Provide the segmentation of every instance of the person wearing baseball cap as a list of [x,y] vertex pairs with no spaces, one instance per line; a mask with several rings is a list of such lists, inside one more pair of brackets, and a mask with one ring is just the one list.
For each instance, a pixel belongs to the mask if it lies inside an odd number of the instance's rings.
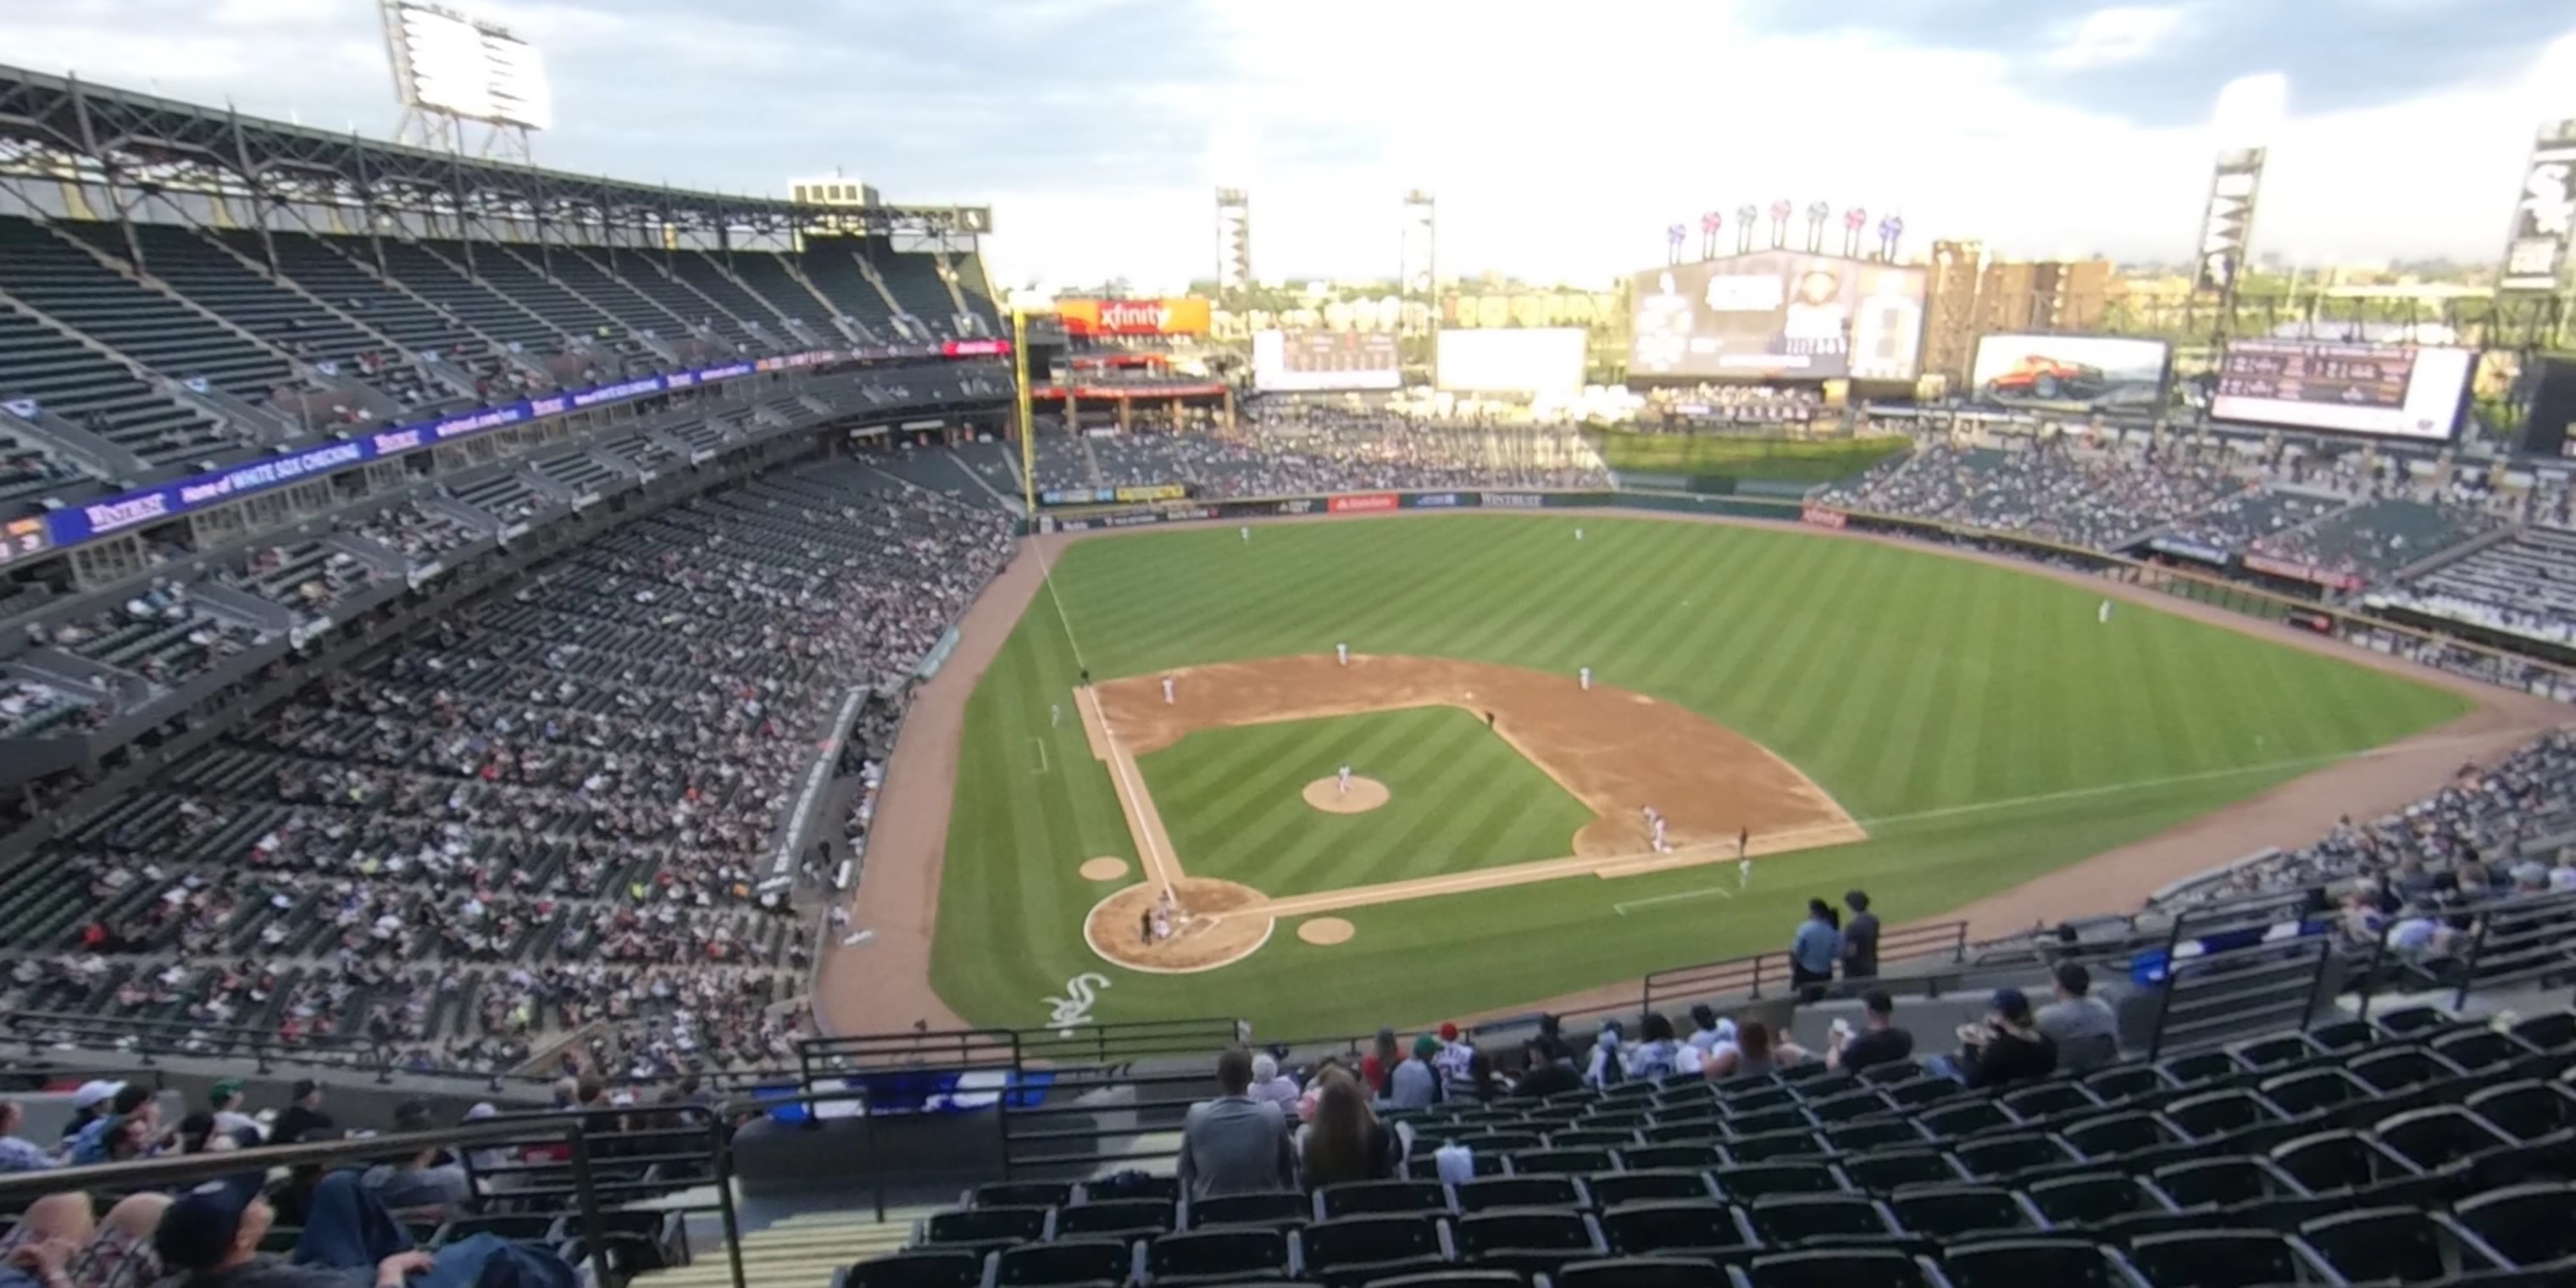
[[243,1111],[245,1080],[238,1078],[227,1078],[214,1083],[210,1090],[209,1106],[217,1133],[230,1137],[244,1147],[254,1147],[263,1142],[264,1135],[256,1118]]
[[122,1081],[92,1080],[82,1083],[72,1094],[70,1100],[74,1112],[65,1124],[62,1135],[65,1143],[69,1143],[91,1124],[108,1113],[107,1104],[126,1086]]

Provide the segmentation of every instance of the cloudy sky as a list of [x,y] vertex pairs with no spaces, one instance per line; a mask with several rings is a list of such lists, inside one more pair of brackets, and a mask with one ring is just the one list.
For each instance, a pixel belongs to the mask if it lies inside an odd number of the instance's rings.
[[[1439,196],[1442,270],[1593,282],[1660,260],[1668,223],[1781,197],[1902,213],[1910,237],[1979,236],[2007,252],[2180,260],[2194,238],[2213,148],[2210,107],[2220,86],[2247,73],[2282,72],[2291,86],[2257,225],[2257,248],[2300,261],[2497,255],[2533,124],[2576,107],[2576,0],[2202,0],[2114,5],[2007,0],[1297,0],[450,0],[537,42],[552,70],[558,127],[537,144],[544,165],[680,185],[782,194],[789,179],[843,168],[895,201],[988,203],[996,208],[995,271],[1008,281],[1087,282],[1118,274],[1155,289],[1211,273],[1213,186],[1251,190],[1257,275],[1394,274],[1402,191],[1423,186]],[[395,118],[373,0],[39,0],[0,4],[0,57],[44,70],[382,136]],[[2567,75],[2534,75],[2548,48]]]

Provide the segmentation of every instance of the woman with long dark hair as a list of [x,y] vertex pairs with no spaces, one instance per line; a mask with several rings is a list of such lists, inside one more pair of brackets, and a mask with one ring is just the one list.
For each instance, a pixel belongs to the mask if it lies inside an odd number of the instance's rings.
[[1325,1085],[1304,1143],[1301,1178],[1308,1189],[1346,1182],[1394,1179],[1400,1159],[1400,1145],[1394,1133],[1381,1124],[1370,1107],[1367,1096],[1355,1081],[1336,1078]]

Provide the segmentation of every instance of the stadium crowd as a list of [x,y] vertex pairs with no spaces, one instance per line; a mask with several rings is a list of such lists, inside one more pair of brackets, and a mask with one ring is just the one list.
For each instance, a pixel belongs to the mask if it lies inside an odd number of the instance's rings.
[[155,1018],[196,1029],[209,1048],[253,1029],[282,1042],[360,1036],[409,1065],[504,1069],[565,1035],[582,1034],[595,1067],[652,1075],[776,1062],[789,1052],[800,1008],[770,1008],[799,989],[814,949],[772,837],[851,686],[872,690],[848,742],[861,764],[886,753],[913,667],[1012,551],[1009,516],[844,462],[787,470],[628,525],[544,568],[525,589],[468,608],[424,640],[317,683],[244,730],[175,764],[160,782],[62,830],[41,870],[10,892],[47,920],[14,929],[45,949],[18,960],[0,1004],[14,1011]]
[[1590,444],[1571,428],[1415,417],[1384,409],[1358,410],[1330,404],[1265,400],[1254,405],[1238,429],[1200,434],[1136,433],[1080,438],[1042,432],[1036,446],[1040,488],[1185,485],[1200,499],[1288,496],[1340,491],[1492,487],[1607,488],[1611,477]]
[[1958,523],[2090,549],[2114,549],[2244,490],[2248,483],[2218,462],[2082,447],[2062,435],[2021,450],[2008,451],[1931,441],[1870,471],[1859,480],[1825,489],[1818,500],[1857,510]]

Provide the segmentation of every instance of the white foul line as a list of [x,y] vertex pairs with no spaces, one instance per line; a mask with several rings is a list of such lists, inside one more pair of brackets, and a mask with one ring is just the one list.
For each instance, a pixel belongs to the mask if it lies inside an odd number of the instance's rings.
[[1635,900],[1625,901],[1614,904],[1614,913],[1624,917],[1630,908],[1640,908],[1653,905],[1712,896],[1731,899],[1733,894],[1724,888],[1712,886]]

